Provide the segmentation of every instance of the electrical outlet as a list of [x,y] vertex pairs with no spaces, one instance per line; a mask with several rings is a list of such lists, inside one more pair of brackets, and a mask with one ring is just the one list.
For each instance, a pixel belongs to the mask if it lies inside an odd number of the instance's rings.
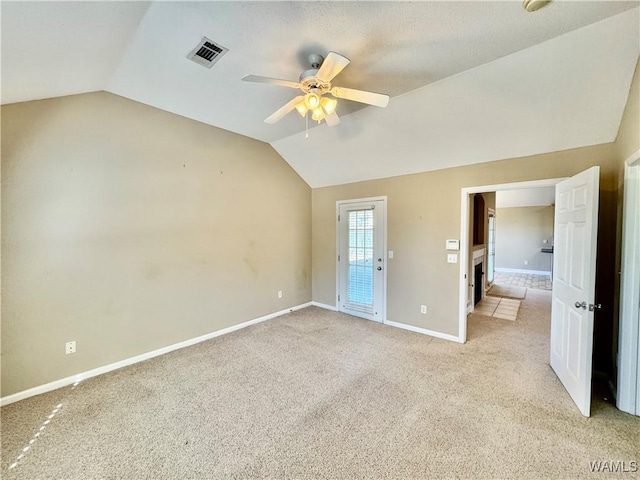
[[525,266],[528,265],[528,260],[525,260],[524,263]]
[[389,259],[393,259],[394,257],[394,252],[391,250],[389,250],[388,253],[388,257]]
[[283,291],[278,291],[277,294],[279,299],[283,298]]
[[427,312],[427,306],[425,305],[421,305],[420,310],[421,314],[426,314]]
[[68,356],[68,354],[72,354],[76,352],[76,341],[69,341],[71,342],[66,342],[65,347],[65,352]]

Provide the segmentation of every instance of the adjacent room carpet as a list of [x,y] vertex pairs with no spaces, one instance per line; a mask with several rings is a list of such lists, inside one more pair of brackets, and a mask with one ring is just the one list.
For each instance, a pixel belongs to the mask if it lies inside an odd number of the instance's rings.
[[623,413],[601,398],[595,398],[591,418],[583,418],[548,365],[550,292],[534,291],[522,303],[517,323],[469,316],[469,341],[462,345],[312,307],[169,354],[2,408],[2,479],[104,479],[377,478],[418,479],[431,478],[604,478],[608,475],[590,473],[589,461],[637,461],[640,450],[640,419]]

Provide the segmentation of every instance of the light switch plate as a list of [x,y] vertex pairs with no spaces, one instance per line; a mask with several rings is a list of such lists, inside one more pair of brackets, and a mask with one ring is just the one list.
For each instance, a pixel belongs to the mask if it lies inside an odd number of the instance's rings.
[[447,262],[450,263],[457,263],[457,254],[448,254],[447,257]]
[[389,259],[393,259],[394,257],[394,252],[391,250],[389,250],[388,253],[388,257]]

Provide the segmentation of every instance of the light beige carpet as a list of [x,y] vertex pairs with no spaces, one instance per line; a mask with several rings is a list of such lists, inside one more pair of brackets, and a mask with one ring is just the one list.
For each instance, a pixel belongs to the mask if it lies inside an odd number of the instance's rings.
[[[460,345],[313,307],[80,383],[2,408],[2,457],[0,476],[4,479],[160,479],[323,478],[342,479],[515,478],[609,478],[613,475],[590,473],[589,461],[634,461],[640,452],[640,419],[622,413],[600,398],[595,398],[592,418],[582,418],[548,365],[550,293],[538,291],[523,301],[517,323],[470,315],[468,344]],[[15,461],[28,445],[26,455]]]
[[496,297],[508,298],[517,299],[524,299],[526,295],[527,288],[526,287],[497,284],[494,283],[490,288],[486,294]]

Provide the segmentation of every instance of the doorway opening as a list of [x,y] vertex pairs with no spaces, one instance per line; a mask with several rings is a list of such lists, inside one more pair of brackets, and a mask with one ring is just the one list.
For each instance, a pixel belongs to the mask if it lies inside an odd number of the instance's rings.
[[[496,211],[495,204],[496,195],[500,192],[529,190],[554,189],[557,184],[567,178],[551,179],[462,188],[461,195],[460,272],[459,337],[458,341],[462,343],[466,342],[467,336],[467,315],[474,310],[476,298],[476,286],[478,282],[475,275],[475,266],[479,264],[483,265],[484,271],[481,282],[482,286],[479,290],[484,297],[499,273],[499,268],[496,263],[499,245],[498,241],[500,220]],[[483,196],[486,212],[483,222],[486,226],[485,243],[474,246],[474,222],[475,198],[479,195]],[[547,263],[552,260],[547,258]]]

